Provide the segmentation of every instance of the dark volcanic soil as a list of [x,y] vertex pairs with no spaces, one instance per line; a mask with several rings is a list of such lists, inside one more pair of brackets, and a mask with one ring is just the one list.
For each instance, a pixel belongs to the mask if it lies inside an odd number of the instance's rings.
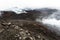
[[[55,9],[53,10],[51,9],[49,10],[48,8],[47,10],[40,10],[40,11],[39,10],[25,10],[27,13],[20,13],[20,14],[16,14],[15,12],[12,11],[1,11],[2,14],[1,14],[1,16],[0,16],[0,34],[1,36],[0,36],[0,40],[16,40],[12,35],[19,34],[19,32],[21,32],[21,31],[19,31],[19,29],[21,27],[22,29],[27,30],[31,33],[31,36],[35,37],[36,35],[41,35],[41,37],[42,39],[39,39],[39,40],[60,40],[60,36],[56,34],[55,34],[55,32],[51,32],[51,30],[47,28],[46,28],[46,25],[44,25],[42,23],[36,21],[36,19],[40,17],[40,21],[42,18],[49,16],[50,14],[52,14],[52,12],[55,12],[56,10]],[[15,25],[15,26],[18,25],[20,27],[16,29],[12,25]],[[23,40],[23,38],[25,36],[21,35],[21,36],[23,36],[21,40]],[[20,40],[18,36],[18,39],[17,40]],[[13,38],[11,39],[10,36]],[[35,39],[35,40],[38,40],[38,39]],[[27,36],[24,34],[24,35]],[[5,34],[7,34],[5,35]],[[10,35],[10,34],[12,34]],[[7,36],[5,37],[5,36]],[[45,38],[43,39],[43,38]],[[9,34],[9,35],[8,34]]]

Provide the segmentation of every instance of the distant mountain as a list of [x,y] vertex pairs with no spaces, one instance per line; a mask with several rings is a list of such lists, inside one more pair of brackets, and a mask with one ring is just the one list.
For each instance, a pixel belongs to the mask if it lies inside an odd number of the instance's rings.
[[28,10],[30,9],[24,10],[26,9],[21,9],[22,11],[21,13],[21,10],[19,14],[16,12],[15,11],[20,11],[18,10],[14,9],[16,10],[14,11],[12,10],[8,11],[1,11],[1,18],[8,19],[17,19],[30,20],[36,20],[37,18],[41,19],[51,14],[56,11],[58,10],[54,9],[42,8],[44,9],[35,9],[31,10],[33,9]]

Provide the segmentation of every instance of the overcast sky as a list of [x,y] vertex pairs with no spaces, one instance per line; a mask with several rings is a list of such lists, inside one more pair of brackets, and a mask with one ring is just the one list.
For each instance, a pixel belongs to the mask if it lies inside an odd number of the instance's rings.
[[60,0],[0,0],[0,10],[2,10],[14,7],[23,8],[28,8],[26,7],[31,8],[46,8],[44,7],[55,8],[60,9]]

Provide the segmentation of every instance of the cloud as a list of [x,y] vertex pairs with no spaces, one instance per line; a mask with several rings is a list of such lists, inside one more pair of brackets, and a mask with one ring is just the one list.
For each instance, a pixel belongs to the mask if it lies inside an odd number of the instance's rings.
[[60,9],[60,0],[0,0],[0,10],[1,10],[13,7],[26,8],[26,7],[33,8],[40,8],[47,7],[52,8],[56,8]]

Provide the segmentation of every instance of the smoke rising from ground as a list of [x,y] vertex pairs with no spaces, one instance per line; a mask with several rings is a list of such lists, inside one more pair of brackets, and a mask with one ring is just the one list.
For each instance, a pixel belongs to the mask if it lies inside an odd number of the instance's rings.
[[47,17],[45,17],[41,20],[38,19],[37,21],[41,22],[46,25],[48,26],[48,28],[60,35],[60,11],[56,11],[58,12],[53,12],[52,14]]

